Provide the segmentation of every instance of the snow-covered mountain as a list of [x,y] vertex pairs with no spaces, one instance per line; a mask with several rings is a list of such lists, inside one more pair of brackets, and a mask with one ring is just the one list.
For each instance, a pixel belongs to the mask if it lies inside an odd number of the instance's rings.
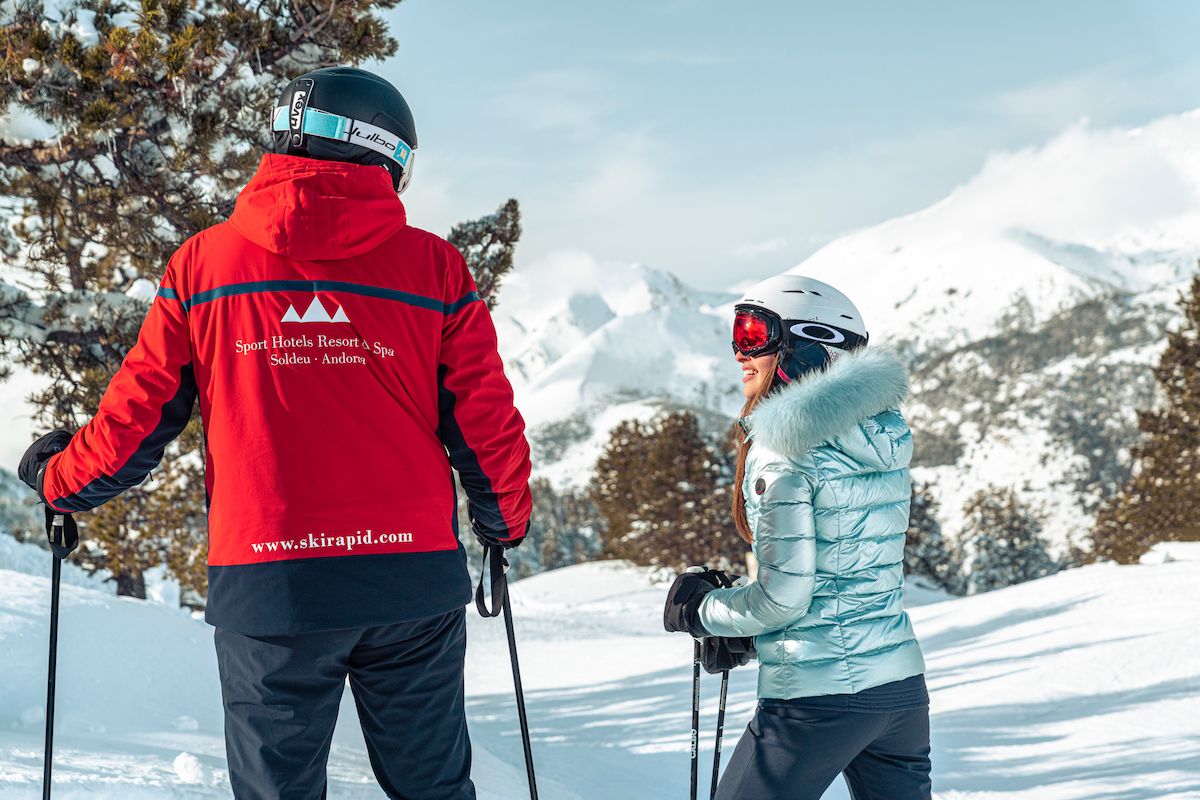
[[[837,239],[791,270],[834,283],[856,300],[872,333],[872,343],[900,346],[913,364],[914,392],[908,411],[918,435],[917,477],[934,481],[950,533],[959,529],[963,501],[989,483],[1013,486],[1045,515],[1047,536],[1058,546],[1085,542],[1098,502],[1128,473],[1127,448],[1137,438],[1134,412],[1155,399],[1150,369],[1162,347],[1164,330],[1177,317],[1176,298],[1200,258],[1200,111],[1166,118],[1134,130],[1071,129],[1040,148],[993,155],[974,178],[928,209]],[[571,255],[514,279],[501,296],[500,341],[540,458],[538,471],[558,483],[584,483],[612,425],[631,416],[647,417],[664,407],[685,406],[705,411],[714,427],[729,421],[740,404],[738,377],[727,343],[733,293],[703,293],[649,267],[602,265]]]
[[[721,420],[735,413],[741,401],[737,370],[730,354],[727,316],[737,296],[731,293],[699,291],[668,273],[641,265],[599,266],[585,257],[566,256],[540,266],[533,275],[517,273],[506,285],[495,318],[507,370],[514,383],[518,404],[529,425],[536,458],[535,470],[560,485],[585,483],[612,427],[624,419],[649,417],[663,408],[681,406],[701,410]],[[551,282],[541,280],[546,270],[555,272]]]
[[1135,130],[1094,131],[1078,126],[1041,148],[993,156],[977,176],[935,206],[831,243],[794,270],[841,285],[857,299],[878,340],[902,343],[914,359],[914,395],[909,417],[918,431],[917,476],[934,481],[952,534],[959,526],[961,505],[976,490],[990,483],[1014,486],[1043,513],[1051,542],[1084,544],[1098,503],[1128,473],[1127,449],[1136,440],[1135,413],[1155,400],[1150,368],[1161,350],[1164,330],[1177,316],[1175,300],[1200,258],[1200,111],[1162,119]]
[[1200,247],[1200,163],[1195,144],[1200,136],[1200,111],[1162,119],[1135,130],[1093,131],[1083,127],[1071,129],[1041,148],[993,155],[974,178],[931,207],[834,241],[796,268],[806,274],[848,287],[878,338],[907,341],[923,347],[965,344],[1021,324],[1041,324],[1085,301],[1117,295],[1140,295],[1175,284],[1193,274]]

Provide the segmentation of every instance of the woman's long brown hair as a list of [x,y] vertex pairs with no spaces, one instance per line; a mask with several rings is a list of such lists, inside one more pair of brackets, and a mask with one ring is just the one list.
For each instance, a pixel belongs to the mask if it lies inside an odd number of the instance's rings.
[[[752,443],[739,421],[733,430],[738,449],[732,506],[733,520],[738,533],[747,543],[753,543],[753,535],[745,511],[743,485],[745,476],[747,455]],[[780,357],[778,353],[771,362],[768,374],[754,394],[746,402],[741,411],[741,418],[748,417],[760,401],[767,395],[774,384]]]

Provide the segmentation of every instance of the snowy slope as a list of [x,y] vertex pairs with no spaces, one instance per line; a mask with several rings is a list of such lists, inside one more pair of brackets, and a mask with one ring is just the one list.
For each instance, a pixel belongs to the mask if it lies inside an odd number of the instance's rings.
[[[935,796],[942,800],[1128,800],[1200,797],[1200,630],[1200,548],[1192,544],[1159,547],[1159,563],[1133,567],[1094,566],[981,596],[924,604],[911,609],[927,655],[932,696]],[[690,680],[690,642],[661,632],[661,602],[667,586],[646,571],[607,561],[546,573],[513,585],[514,610],[543,797],[593,800],[686,797]],[[221,741],[220,708],[210,629],[183,614],[70,586],[64,598],[60,679],[58,798],[121,799],[229,797]],[[0,800],[35,797],[40,775],[41,706],[44,688],[46,579],[0,570],[0,669],[7,680],[0,696]],[[502,623],[472,616],[469,626],[468,705],[481,798],[522,798],[525,788]],[[350,704],[344,705],[330,766],[332,797],[377,798]],[[732,675],[727,749],[730,753],[754,706],[754,668],[748,666]],[[706,676],[703,687],[704,759],[711,751],[717,680]],[[845,788],[835,784],[826,798],[846,798]]]
[[[183,611],[80,587],[73,582],[64,587],[61,615],[56,734],[55,798],[97,800],[158,800],[162,798],[229,798],[230,792],[224,757],[220,692],[211,628]],[[0,697],[0,800],[21,800],[40,795],[49,589],[49,579],[0,568],[0,673],[5,677]],[[356,713],[348,691],[341,710],[342,724],[335,735],[330,767],[331,794],[339,798],[379,798],[362,740],[353,723]],[[476,752],[476,773],[488,788],[480,793],[481,800],[514,796],[523,782],[523,770],[498,759],[487,750],[487,737],[482,737]],[[26,544],[31,552],[23,557],[10,553],[6,561],[48,568],[48,555]],[[549,796],[571,796],[560,792],[552,777],[547,779]]]

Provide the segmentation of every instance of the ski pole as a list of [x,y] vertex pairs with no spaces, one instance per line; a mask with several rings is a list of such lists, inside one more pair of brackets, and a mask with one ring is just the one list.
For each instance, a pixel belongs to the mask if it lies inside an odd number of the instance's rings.
[[61,560],[54,556],[52,563],[52,575],[50,621],[48,674],[45,731],[44,769],[43,774],[43,800],[50,800],[51,795],[53,738],[55,710],[56,676],[56,660],[61,574]]
[[712,776],[710,794],[710,800],[715,800],[718,784],[723,734],[729,678],[729,670],[723,670],[722,674],[718,712]]
[[691,750],[690,777],[690,800],[697,800],[698,788],[698,746],[699,724],[701,651],[701,641],[697,638],[694,642],[692,697]]
[[505,582],[503,608],[516,696],[528,782],[530,790],[531,800],[537,800],[538,797],[531,745],[531,740],[526,711],[524,695],[519,666],[510,601],[508,591],[507,582]]
[[53,512],[47,509],[47,535],[52,547],[52,568],[46,715],[43,784],[43,800],[50,800],[51,795],[56,686],[56,674],[58,627],[61,587],[61,573],[62,561],[78,544],[78,530],[71,515]]
[[[519,666],[506,573],[509,565],[503,554],[503,547],[484,542],[484,562],[475,598],[477,610],[485,618],[497,616],[503,612],[510,655],[526,768],[531,800],[538,800],[536,781],[524,695]],[[492,608],[487,607],[483,586],[485,574],[490,574]]]

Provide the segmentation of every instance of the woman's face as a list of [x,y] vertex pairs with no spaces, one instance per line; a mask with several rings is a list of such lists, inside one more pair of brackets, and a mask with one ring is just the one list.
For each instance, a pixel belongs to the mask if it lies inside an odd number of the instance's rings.
[[743,396],[748,399],[754,396],[766,382],[772,378],[772,370],[775,354],[771,354],[751,357],[735,352],[735,358],[741,367],[743,374]]

